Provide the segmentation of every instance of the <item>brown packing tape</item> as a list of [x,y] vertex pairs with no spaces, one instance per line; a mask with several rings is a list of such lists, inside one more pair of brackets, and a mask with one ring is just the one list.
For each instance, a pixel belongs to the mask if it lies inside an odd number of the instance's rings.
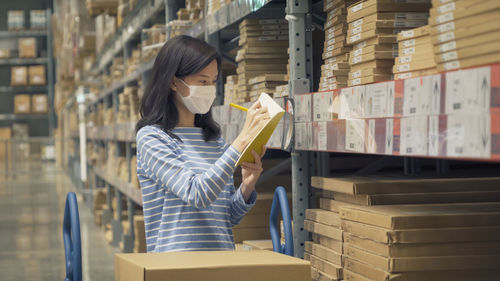
[[348,7],[348,15],[347,20],[349,23],[359,19],[366,16],[380,12],[409,12],[407,11],[416,12],[428,12],[431,6],[430,3],[401,3],[396,1],[388,0],[370,0],[355,4]]

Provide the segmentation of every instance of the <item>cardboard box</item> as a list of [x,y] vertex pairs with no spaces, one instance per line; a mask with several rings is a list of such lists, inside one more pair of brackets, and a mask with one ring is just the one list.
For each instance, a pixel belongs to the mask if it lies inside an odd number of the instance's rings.
[[25,20],[24,11],[22,10],[11,10],[7,12],[8,30],[23,30],[26,28],[25,25]]
[[299,281],[310,280],[310,263],[303,260],[269,251],[214,251],[210,252],[190,252],[168,253],[128,254],[115,254],[115,281],[138,280],[148,281],[167,280],[200,280],[200,275],[205,280],[235,280],[248,281],[257,279],[262,280],[271,279],[277,281],[283,280],[290,281],[294,280]]
[[378,59],[369,62],[361,63],[354,65],[351,66],[351,72],[354,72],[359,70],[374,69],[384,69],[393,67],[394,63],[394,59],[389,59],[381,60],[383,59]]
[[331,226],[324,224],[308,220],[304,220],[304,227],[307,231],[311,232],[327,237],[340,241],[344,240],[343,239],[343,232],[340,228]]
[[378,21],[394,21],[395,23],[394,27],[398,27],[398,25],[402,25],[399,27],[404,27],[406,22],[426,22],[428,18],[428,13],[387,13],[375,13],[371,15],[364,17],[350,23],[349,24],[349,29],[351,29]]
[[396,36],[392,35],[379,35],[379,36],[360,42],[353,45],[353,50],[355,50],[369,46],[374,45],[393,44],[397,44],[397,40]]
[[433,26],[449,22],[454,21],[467,17],[469,17],[492,11],[496,10],[500,8],[500,2],[494,0],[482,1],[478,1],[482,3],[479,5],[477,4],[477,0],[473,1],[462,1],[460,5],[454,11],[450,11],[439,15],[434,14],[429,19],[429,25]]
[[37,57],[37,50],[36,39],[34,38],[21,38],[18,40],[19,48],[19,57],[24,58],[33,58]]
[[340,218],[339,214],[331,211],[329,211],[318,209],[307,209],[306,212],[306,219],[312,221],[317,222],[331,226],[338,227],[340,227]]
[[417,38],[426,36],[430,35],[430,29],[431,29],[429,25],[425,25],[418,28],[403,31],[399,33],[398,33],[397,37],[398,41],[400,41]]
[[[485,23],[483,18],[479,18],[476,20],[481,21],[476,24],[472,25],[468,22],[464,24],[464,27],[449,31],[437,34],[432,33],[432,40],[435,45],[444,43],[450,41],[469,37],[484,33],[493,32],[497,31],[500,27],[500,23],[494,20]],[[495,16],[498,17],[498,14]]]
[[368,84],[377,82],[381,82],[385,81],[392,80],[392,74],[386,75],[380,74],[382,75],[375,75],[366,77],[362,77],[354,79],[349,79],[348,84],[349,87],[355,86]]
[[47,113],[48,111],[48,96],[45,94],[36,94],[32,96],[32,103],[31,101],[32,108],[32,112],[35,113]]
[[417,244],[394,244],[390,245],[379,243],[369,239],[359,237],[355,235],[346,232],[344,235],[344,242],[370,253],[385,257],[429,257],[460,256],[494,255],[496,255],[500,246],[500,241],[468,242],[449,243]]
[[37,65],[35,66],[29,66],[29,84],[32,85],[45,85],[46,83],[45,65]]
[[364,251],[351,245],[348,243],[344,243],[344,252],[346,256],[368,264],[387,272],[427,271],[442,270],[463,270],[486,269],[494,269],[500,260],[500,256],[496,255],[457,256],[435,257],[404,257],[400,258],[384,257]]
[[243,241],[243,247],[247,250],[254,250],[252,251],[259,250],[267,250],[272,251],[273,249],[272,240],[246,240],[248,241]]
[[11,55],[10,50],[9,48],[0,48],[0,59],[10,58]]
[[[349,28],[348,36],[351,36],[372,30],[375,30],[381,34],[395,34],[393,30],[399,30],[403,29],[419,27],[426,24],[426,20],[417,21],[393,20],[378,20],[371,22],[362,24],[355,27],[356,23],[351,23],[352,28]],[[406,31],[404,30],[398,33]]]
[[435,59],[437,63],[443,63],[451,61],[464,59],[477,56],[500,52],[500,48],[496,42],[488,42],[490,43],[485,43],[471,46],[456,50],[447,52],[446,53],[442,53],[436,56]]
[[313,255],[310,255],[310,262],[311,267],[316,269],[329,275],[333,278],[338,279],[336,280],[342,279],[342,267],[339,266],[320,258]]
[[23,66],[19,66],[17,67],[12,67],[11,70],[11,86],[23,86],[28,84],[28,71],[27,67]]
[[487,43],[493,41],[500,41],[500,31],[496,32],[491,32],[487,33],[456,40],[451,41],[437,45],[435,45],[433,50],[435,54],[443,53],[459,49],[461,49],[476,45],[481,44]]
[[498,271],[494,270],[465,270],[443,271],[434,271],[394,273],[389,273],[353,259],[349,257],[345,257],[344,280],[355,281],[366,281],[370,280],[377,281],[396,281],[400,280],[411,281],[418,281],[425,280],[430,281],[455,280],[459,281],[480,280],[486,280],[491,281],[496,280]]
[[350,64],[353,65],[370,62],[370,61],[392,59],[398,56],[398,52],[396,51],[376,51],[376,52],[361,54],[357,56],[353,56],[353,52],[351,52]]
[[342,244],[343,246],[343,241],[336,240],[331,238],[314,233],[312,233],[312,237],[314,242],[323,246],[337,253],[341,254],[343,253],[343,249]]
[[316,243],[310,243],[309,248],[310,246],[310,251],[309,251],[312,255],[316,257],[324,260],[338,266],[343,266],[342,258],[342,254],[334,251],[326,247]]
[[27,114],[31,113],[31,98],[29,94],[19,94],[14,96],[14,113],[17,114]]
[[436,64],[435,60],[433,56],[429,56],[426,60],[413,61],[409,63],[401,63],[397,60],[393,68],[393,73],[406,72],[415,71],[427,69],[434,67]]
[[373,30],[368,30],[357,34],[355,35],[351,35],[347,37],[347,41],[348,45],[352,45],[371,39],[375,38],[379,36],[388,37],[393,37],[392,41],[396,41],[397,39],[396,34],[402,30],[400,29],[381,29],[379,30],[375,29],[371,29]]
[[437,72],[437,67],[433,67],[435,68],[432,68],[421,70],[407,72],[395,73],[394,78],[395,80],[402,79],[407,79],[424,76],[436,74]]
[[396,244],[436,243],[474,242],[487,241],[497,241],[500,233],[500,227],[496,226],[478,227],[448,228],[407,229],[401,230],[391,230],[366,224],[345,220],[341,220],[341,226],[344,231],[362,238],[369,239],[376,242],[389,245]]
[[477,191],[495,191],[499,190],[498,186],[499,178],[457,178],[435,179],[409,179],[390,177],[339,177],[335,178],[315,177],[311,177],[311,186],[322,189],[349,194],[380,194],[409,193],[440,192]]
[[489,64],[493,62],[497,62],[500,61],[500,52],[492,53],[473,57],[444,63],[441,63],[437,65],[438,72],[448,71],[453,70],[460,68],[464,68],[481,65]]
[[364,77],[375,76],[386,75],[390,75],[392,72],[392,68],[369,68],[367,69],[360,69],[355,71],[351,71],[349,74],[349,79],[354,79]]
[[378,12],[409,12],[407,11],[416,12],[428,12],[431,7],[430,3],[406,3],[395,0],[369,0],[348,7],[348,16],[347,21],[352,22],[361,18],[374,14]]

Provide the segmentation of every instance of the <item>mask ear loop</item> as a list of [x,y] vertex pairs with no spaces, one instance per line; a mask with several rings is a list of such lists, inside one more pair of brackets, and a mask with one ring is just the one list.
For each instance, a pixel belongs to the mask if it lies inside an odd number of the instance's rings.
[[191,86],[186,83],[183,79],[177,78],[179,80],[187,87],[189,88],[187,89],[191,89]]

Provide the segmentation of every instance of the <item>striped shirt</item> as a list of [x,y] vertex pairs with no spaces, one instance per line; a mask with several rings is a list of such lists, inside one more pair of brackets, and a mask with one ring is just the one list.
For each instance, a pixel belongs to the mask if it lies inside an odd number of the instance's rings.
[[136,137],[137,149],[137,172],[142,192],[147,251],[153,252],[210,250],[234,250],[234,242],[232,229],[255,204],[257,195],[254,190],[247,204],[244,199],[240,189],[236,190],[233,183],[233,176],[240,153],[221,138],[216,141],[205,142],[201,128],[175,128],[172,132],[180,138],[182,142],[168,135],[157,126],[146,126],[139,130]]

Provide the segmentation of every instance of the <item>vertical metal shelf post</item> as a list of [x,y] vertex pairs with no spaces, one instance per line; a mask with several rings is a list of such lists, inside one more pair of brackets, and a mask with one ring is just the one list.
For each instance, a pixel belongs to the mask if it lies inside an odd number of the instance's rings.
[[[311,60],[310,55],[312,54],[311,47],[311,33],[309,17],[311,4],[309,0],[287,0],[287,4],[286,11],[289,22],[290,74],[290,95],[293,99],[294,95],[311,91]],[[304,254],[304,242],[309,239],[309,234],[304,228],[305,211],[308,207],[309,203],[310,167],[309,152],[299,151],[292,151],[292,177],[293,221],[294,219],[293,230],[295,256],[302,258]]]
[[49,114],[48,118],[49,122],[49,136],[53,136],[53,130],[57,125],[57,118],[54,109],[54,85],[55,81],[54,77],[55,73],[54,69],[53,46],[51,14],[51,10],[47,8],[46,13],[47,35],[46,39],[47,49],[47,56],[48,60],[47,67],[47,75],[48,79],[47,80],[48,92]]

